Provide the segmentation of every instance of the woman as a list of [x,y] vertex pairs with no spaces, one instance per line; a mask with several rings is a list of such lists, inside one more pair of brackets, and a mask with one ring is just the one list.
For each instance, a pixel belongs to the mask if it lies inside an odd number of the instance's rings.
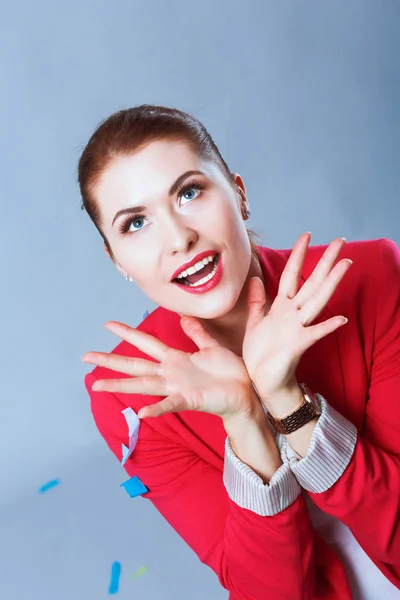
[[124,277],[136,283],[159,307],[136,328],[110,321],[106,326],[122,340],[111,353],[89,352],[82,358],[97,367],[85,378],[96,425],[113,453],[122,460],[122,445],[129,446],[125,408],[130,407],[141,418],[138,443],[124,465],[129,475],[138,477],[148,490],[145,495],[196,553],[201,561],[213,569],[233,600],[400,598],[400,300],[400,254],[397,245],[389,239],[345,243],[345,238],[337,238],[328,246],[309,247],[310,233],[302,234],[291,251],[257,246],[244,226],[250,212],[244,182],[238,174],[232,174],[203,125],[193,117],[175,109],[144,105],[114,114],[98,127],[84,150],[79,163],[79,182],[84,206],[103,238],[106,252]]

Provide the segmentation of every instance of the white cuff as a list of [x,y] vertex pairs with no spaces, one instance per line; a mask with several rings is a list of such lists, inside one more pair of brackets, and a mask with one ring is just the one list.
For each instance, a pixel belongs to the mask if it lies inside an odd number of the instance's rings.
[[357,440],[358,433],[355,425],[348,420],[332,407],[322,395],[316,394],[321,402],[322,413],[317,422],[313,432],[309,448],[305,457],[301,457],[290,445],[285,438],[286,444],[286,454],[292,471],[302,488],[313,493],[321,493],[330,488],[340,477],[347,467],[352,457]]
[[225,442],[225,453],[223,481],[230,498],[239,506],[262,516],[272,516],[282,511],[294,502],[301,492],[301,488],[290,469],[288,458],[281,452],[283,463],[272,476],[269,482],[265,484],[259,475],[239,459],[233,451],[228,436]]

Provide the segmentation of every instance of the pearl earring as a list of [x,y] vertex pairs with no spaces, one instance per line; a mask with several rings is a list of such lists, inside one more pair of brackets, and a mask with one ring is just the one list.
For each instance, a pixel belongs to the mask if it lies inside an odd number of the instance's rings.
[[132,277],[130,275],[126,275],[125,277],[126,281],[131,282],[133,281]]

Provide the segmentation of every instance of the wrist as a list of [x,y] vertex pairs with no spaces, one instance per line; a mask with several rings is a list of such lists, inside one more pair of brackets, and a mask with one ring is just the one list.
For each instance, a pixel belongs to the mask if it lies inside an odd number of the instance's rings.
[[262,402],[273,418],[282,419],[300,407],[304,400],[303,393],[297,382],[294,385],[283,389],[271,396],[265,397],[261,397]]
[[282,459],[279,451],[266,418],[260,405],[262,416],[255,415],[251,419],[248,416],[240,415],[224,420],[224,426],[232,449],[235,455],[244,463],[260,476],[264,483],[267,484],[273,475],[282,464]]
[[250,380],[248,385],[244,386],[240,393],[240,398],[237,403],[240,408],[240,412],[233,413],[223,418],[224,425],[227,427],[246,426],[250,424],[252,426],[260,426],[261,429],[266,422],[266,418],[261,399],[254,388]]
[[250,411],[239,413],[223,419],[224,428],[227,434],[230,439],[247,439],[256,438],[261,436],[265,441],[279,453],[276,445],[275,440],[259,397],[252,388],[251,392],[253,404]]
[[285,435],[287,440],[290,444],[300,455],[304,457],[309,446],[316,425],[321,412],[321,407],[319,399],[305,383],[297,384],[301,394],[300,396],[297,389],[287,390],[284,397],[276,396],[269,400],[267,417],[275,430]]

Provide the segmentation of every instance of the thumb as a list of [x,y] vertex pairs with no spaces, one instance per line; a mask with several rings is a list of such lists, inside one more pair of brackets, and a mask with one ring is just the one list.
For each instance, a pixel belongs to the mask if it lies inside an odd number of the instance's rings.
[[193,340],[200,350],[212,347],[221,346],[206,330],[199,320],[194,317],[185,315],[181,317],[181,326],[185,334]]
[[247,320],[246,329],[250,329],[256,325],[265,315],[266,303],[266,296],[263,283],[259,277],[252,277],[249,282],[248,286],[247,295],[248,315]]

